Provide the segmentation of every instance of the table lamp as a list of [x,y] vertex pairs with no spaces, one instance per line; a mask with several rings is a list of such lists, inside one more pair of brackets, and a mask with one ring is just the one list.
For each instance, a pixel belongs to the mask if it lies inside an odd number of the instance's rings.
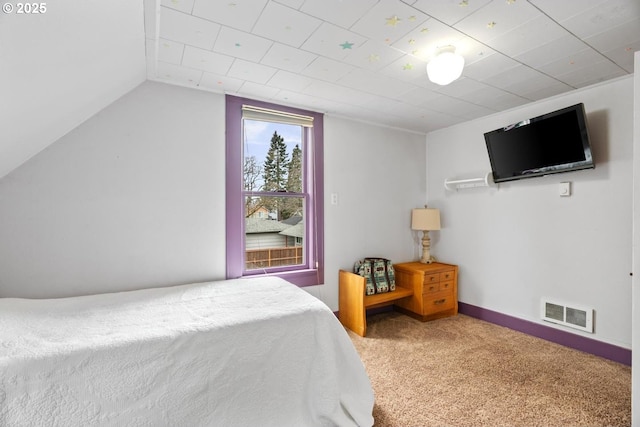
[[440,213],[438,209],[428,208],[421,208],[413,209],[412,212],[411,229],[416,230],[423,231],[422,244],[422,257],[420,261],[422,263],[429,264],[435,261],[434,257],[430,255],[430,244],[429,231],[440,230]]

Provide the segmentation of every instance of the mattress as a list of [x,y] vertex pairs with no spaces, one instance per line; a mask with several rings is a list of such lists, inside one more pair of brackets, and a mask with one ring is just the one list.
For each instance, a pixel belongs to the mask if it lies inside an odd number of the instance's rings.
[[313,296],[280,278],[262,277],[250,279],[239,279],[80,297],[38,300],[11,298],[0,299],[0,426],[79,426],[94,425],[149,426],[372,426],[373,391],[363,365],[346,332],[326,305]]

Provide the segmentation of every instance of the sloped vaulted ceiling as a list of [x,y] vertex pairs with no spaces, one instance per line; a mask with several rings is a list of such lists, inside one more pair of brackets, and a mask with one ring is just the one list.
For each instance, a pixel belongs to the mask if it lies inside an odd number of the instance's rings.
[[146,77],[144,14],[143,0],[66,0],[41,3],[46,7],[38,13],[18,13],[17,3],[13,2],[13,10],[7,9],[0,13],[0,178],[49,145],[112,102],[144,81]]

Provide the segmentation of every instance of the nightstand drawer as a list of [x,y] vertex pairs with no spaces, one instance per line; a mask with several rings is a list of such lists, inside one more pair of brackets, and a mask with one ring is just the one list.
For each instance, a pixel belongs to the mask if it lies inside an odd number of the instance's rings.
[[423,305],[425,314],[429,314],[448,310],[453,309],[455,305],[454,297],[449,294],[440,294],[435,296],[427,295],[423,296]]
[[440,283],[436,282],[434,283],[425,283],[422,288],[423,290],[423,295],[427,295],[439,292],[441,290]]
[[439,289],[440,291],[444,291],[453,292],[454,284],[454,282],[452,281],[444,281],[439,283]]
[[454,272],[452,271],[448,271],[440,273],[439,278],[440,281],[449,281],[453,280],[454,276]]
[[430,284],[437,283],[440,281],[440,274],[436,274],[425,274],[424,277],[424,285],[426,286]]

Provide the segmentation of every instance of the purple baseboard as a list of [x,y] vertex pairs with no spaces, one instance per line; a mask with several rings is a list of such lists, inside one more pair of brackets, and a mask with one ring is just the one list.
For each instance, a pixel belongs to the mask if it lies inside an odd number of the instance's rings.
[[632,354],[632,350],[624,348],[560,330],[540,324],[520,319],[507,315],[465,303],[459,302],[459,313],[505,327],[575,349],[620,363],[631,366]]

